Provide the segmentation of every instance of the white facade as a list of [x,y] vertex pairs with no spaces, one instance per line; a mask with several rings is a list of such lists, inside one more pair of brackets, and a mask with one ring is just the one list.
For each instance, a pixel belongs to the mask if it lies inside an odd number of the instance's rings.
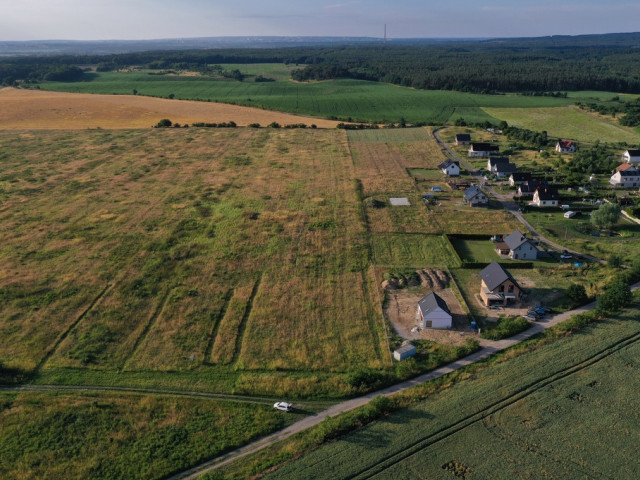
[[420,324],[422,328],[447,329],[452,328],[452,316],[448,313],[439,307],[436,308],[432,311],[423,316],[422,311],[418,305],[417,313],[420,320]]
[[531,243],[527,241],[515,249],[510,251],[509,257],[514,260],[537,260],[537,248]]
[[533,202],[536,206],[541,207],[557,207],[558,205],[558,200],[554,199],[543,199],[545,200],[540,199],[540,196],[537,190],[536,191],[533,196]]
[[640,151],[635,150],[629,151],[631,150],[628,150],[624,152],[623,157],[623,161],[627,163],[640,163]]
[[458,165],[454,163],[450,163],[448,166],[441,169],[443,173],[449,176],[459,176],[460,174],[460,169]]
[[640,186],[640,171],[636,171],[632,172],[628,170],[624,171],[619,171],[612,175],[609,182],[611,186],[616,187],[633,187]]

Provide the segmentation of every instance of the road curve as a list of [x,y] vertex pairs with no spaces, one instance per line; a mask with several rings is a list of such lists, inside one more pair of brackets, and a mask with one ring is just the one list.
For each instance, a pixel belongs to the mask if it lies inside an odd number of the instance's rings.
[[[443,376],[471,364],[481,360],[530,338],[551,327],[575,315],[595,308],[597,302],[592,302],[586,305],[564,313],[554,315],[547,319],[535,323],[527,330],[507,339],[495,341],[481,339],[481,349],[466,357],[399,384],[349,400],[334,405],[328,409],[303,419],[282,430],[185,471],[170,477],[166,480],[193,480],[206,473],[212,471],[248,455],[259,451],[278,442],[317,425],[325,419],[347,412],[364,405],[377,396],[389,396]],[[631,286],[632,291],[640,287],[640,282]]]

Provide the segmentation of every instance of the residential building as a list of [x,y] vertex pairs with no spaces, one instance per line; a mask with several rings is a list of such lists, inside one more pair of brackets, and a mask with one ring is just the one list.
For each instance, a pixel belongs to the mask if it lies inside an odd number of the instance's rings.
[[539,180],[534,179],[523,182],[519,187],[518,190],[518,195],[533,195],[536,190],[541,187],[546,188],[548,187],[548,183],[543,180]]
[[507,157],[490,157],[487,161],[487,171],[488,169],[491,173],[492,172],[495,166],[499,164],[504,164],[509,163],[509,158]]
[[557,189],[549,187],[546,188],[542,187],[538,187],[534,193],[533,198],[533,202],[536,206],[541,207],[557,207],[559,200],[559,194]]
[[496,260],[480,271],[481,285],[480,295],[486,307],[498,303],[505,306],[510,302],[515,302],[519,300],[521,295],[522,289],[508,271],[501,266]]
[[468,156],[473,157],[486,157],[490,156],[495,153],[499,152],[499,148],[497,145],[493,145],[486,143],[472,143],[471,147],[468,151]]
[[471,143],[471,135],[469,134],[456,134],[455,139],[455,144],[458,145],[467,145]]
[[611,186],[624,188],[631,187],[635,187],[640,186],[640,171],[636,169],[630,169],[626,170],[617,171],[614,175],[612,175],[609,182]]
[[514,186],[521,185],[530,180],[531,180],[531,174],[528,172],[513,172],[510,176],[509,178],[509,182],[510,186]]
[[627,163],[640,163],[640,150],[635,149],[637,150],[626,150],[623,155],[623,161]]
[[512,163],[500,163],[495,166],[492,172],[499,178],[509,177],[513,173],[517,172],[517,166]]
[[439,295],[434,292],[431,292],[420,300],[418,303],[416,316],[422,328],[448,329],[452,327],[452,316],[447,304]]
[[473,185],[467,189],[464,193],[464,200],[467,205],[472,206],[488,206],[488,198],[484,192],[477,186]]
[[457,162],[449,159],[437,166],[445,175],[450,176],[460,176],[460,168]]
[[576,144],[573,142],[569,140],[559,140],[556,145],[555,150],[560,153],[574,153],[576,150]]
[[504,237],[502,241],[496,243],[496,250],[499,255],[514,260],[537,260],[538,250],[534,243],[518,230],[517,230],[512,233]]

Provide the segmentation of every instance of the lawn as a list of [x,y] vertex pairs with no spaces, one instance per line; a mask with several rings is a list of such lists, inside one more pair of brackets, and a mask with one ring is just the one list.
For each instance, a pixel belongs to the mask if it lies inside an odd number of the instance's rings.
[[616,119],[581,110],[577,107],[546,107],[542,108],[484,108],[489,115],[506,121],[510,125],[537,131],[547,131],[550,137],[568,138],[579,142],[592,143],[597,141],[611,143],[626,143],[632,145],[640,143],[640,133],[632,128],[621,126]]
[[456,258],[451,246],[445,236],[388,234],[386,235],[377,235],[372,238],[372,246],[374,262],[378,265],[412,267],[428,267],[445,266],[454,267],[459,263]]
[[[403,118],[409,122],[426,122],[432,124],[441,124],[463,117],[468,122],[497,121],[497,119],[484,112],[481,107],[505,108],[518,107],[522,108],[564,106],[575,101],[568,99],[511,95],[484,95],[447,91],[429,91],[417,90],[381,83],[356,80],[338,80],[304,83],[296,83],[286,80],[262,83],[212,79],[195,76],[155,75],[138,72],[126,73],[107,72],[94,74],[87,82],[62,83],[52,82],[41,85],[41,88],[66,92],[132,94],[134,89],[141,95],[166,97],[172,94],[179,99],[207,100],[238,104],[294,113],[367,122],[398,122]],[[237,66],[242,71],[257,68]]]
[[640,425],[640,418],[634,414],[639,408],[640,377],[636,374],[640,361],[640,323],[636,320],[640,314],[637,304],[635,308],[611,320],[603,321],[582,330],[580,334],[567,337],[476,373],[418,404],[400,411],[312,452],[268,475],[267,479],[320,478],[443,478],[601,478],[633,479],[637,477],[637,455],[635,441]]

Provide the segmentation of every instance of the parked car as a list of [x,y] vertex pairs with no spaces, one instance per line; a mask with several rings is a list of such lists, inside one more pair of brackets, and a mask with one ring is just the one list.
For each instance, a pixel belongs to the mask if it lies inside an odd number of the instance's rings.
[[287,412],[291,412],[293,410],[293,406],[291,403],[285,402],[277,402],[273,405],[275,409]]
[[563,259],[569,259],[573,258],[571,254],[566,250],[562,250],[564,251],[560,254],[560,258]]

